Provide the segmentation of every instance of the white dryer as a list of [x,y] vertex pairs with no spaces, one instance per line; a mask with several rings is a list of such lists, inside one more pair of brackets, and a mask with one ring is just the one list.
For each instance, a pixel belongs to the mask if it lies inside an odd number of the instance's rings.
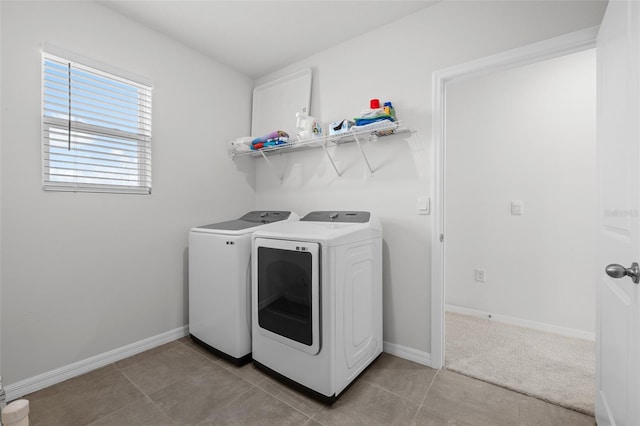
[[382,351],[382,230],[379,221],[368,212],[354,211],[317,211],[308,214],[298,222],[278,223],[254,233],[252,239],[252,357],[257,367],[327,403],[333,403],[340,395]]
[[250,272],[251,234],[256,230],[280,221],[297,221],[300,216],[288,211],[252,211],[235,220],[196,227],[189,231],[189,331],[192,339],[213,352],[239,365],[249,362],[251,358],[251,319],[250,296],[251,276]]

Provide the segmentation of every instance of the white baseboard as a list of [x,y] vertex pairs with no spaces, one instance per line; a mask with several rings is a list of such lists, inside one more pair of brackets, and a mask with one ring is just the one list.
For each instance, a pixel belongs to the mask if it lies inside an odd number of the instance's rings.
[[431,354],[429,353],[387,342],[383,342],[383,351],[389,354],[418,363],[424,365],[431,367]]
[[503,323],[532,329],[570,337],[578,338],[584,340],[595,341],[595,333],[538,322],[534,321],[517,318],[505,315],[497,314],[451,305],[445,305],[445,311],[459,314],[491,319]]
[[5,387],[8,402],[21,397],[25,395],[74,377],[142,352],[183,337],[188,334],[188,326],[184,326],[133,343],[62,367],[6,386]]

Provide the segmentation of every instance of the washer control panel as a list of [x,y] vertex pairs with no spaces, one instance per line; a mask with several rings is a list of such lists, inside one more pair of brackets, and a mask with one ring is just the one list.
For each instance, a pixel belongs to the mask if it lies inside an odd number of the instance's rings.
[[229,221],[200,226],[198,228],[215,230],[236,231],[255,227],[264,224],[287,220],[292,213],[289,211],[252,211],[247,213],[238,219]]
[[243,220],[248,222],[259,223],[270,223],[285,220],[290,216],[290,211],[250,211],[238,219]]

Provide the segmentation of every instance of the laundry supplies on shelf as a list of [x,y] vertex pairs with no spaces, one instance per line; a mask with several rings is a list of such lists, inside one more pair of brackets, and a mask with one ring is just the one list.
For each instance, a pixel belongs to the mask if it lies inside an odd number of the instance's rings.
[[305,113],[298,112],[296,115],[297,139],[300,141],[304,141],[313,138],[318,137],[322,135],[322,127],[318,119],[310,116]]
[[254,138],[251,143],[251,150],[259,150],[265,148],[274,147],[280,145],[285,144],[289,142],[289,135],[285,131],[279,130],[275,130],[261,137]]
[[329,124],[329,135],[338,135],[343,134],[348,132],[355,124],[352,120],[346,119],[335,121]]
[[231,156],[234,157],[240,154],[247,154],[264,149],[278,147],[289,143],[289,135],[284,131],[280,130],[276,130],[260,137],[247,136],[238,138],[230,142],[228,149]]
[[232,153],[249,152],[251,151],[251,145],[254,138],[249,136],[245,137],[240,137],[231,142],[229,148]]
[[[349,142],[355,142],[370,174],[374,175],[374,169],[370,164],[362,145],[366,141],[377,140],[376,136],[388,136],[403,133],[412,133],[416,131],[402,126],[401,121],[397,119],[391,102],[386,101],[381,108],[380,102],[370,102],[371,109],[362,111],[361,116],[351,120],[345,118],[328,123],[328,130],[323,131],[318,120],[304,113],[297,113],[297,134],[291,138],[283,131],[274,131],[260,138],[253,139],[249,145],[249,150],[240,146],[239,149],[234,149],[230,152],[232,158],[247,156],[257,157],[261,156],[273,170],[277,172],[276,168],[267,156],[277,153],[296,151],[308,148],[322,148],[339,178],[343,174],[333,158],[335,153],[330,151],[329,147]],[[279,179],[283,181],[284,167],[282,173],[278,173]],[[233,141],[231,146],[235,146]]]
[[[377,105],[378,107],[362,111],[361,116],[354,118],[355,126],[354,128],[363,128],[372,124],[385,121],[391,122],[393,123],[397,121],[394,108],[391,102],[385,102],[383,107],[379,107],[378,103],[371,103],[371,107]],[[387,129],[375,133],[379,136],[385,136],[393,133],[395,129]]]
[[381,108],[376,110],[371,110],[371,114],[366,114],[363,112],[362,116],[353,118],[356,126],[361,126],[381,121],[386,120],[395,121],[394,117],[384,112],[384,109]]
[[396,120],[396,117],[395,110],[391,102],[389,101],[384,103],[384,109],[385,113],[392,116],[394,121]]

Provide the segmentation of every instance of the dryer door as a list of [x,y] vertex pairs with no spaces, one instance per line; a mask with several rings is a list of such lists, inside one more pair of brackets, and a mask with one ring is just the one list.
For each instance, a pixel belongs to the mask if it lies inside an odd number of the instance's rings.
[[320,347],[320,291],[319,268],[319,243],[256,238],[254,245],[254,270],[256,282],[254,289],[254,313],[257,317],[258,332],[269,338],[312,355],[318,354]]

